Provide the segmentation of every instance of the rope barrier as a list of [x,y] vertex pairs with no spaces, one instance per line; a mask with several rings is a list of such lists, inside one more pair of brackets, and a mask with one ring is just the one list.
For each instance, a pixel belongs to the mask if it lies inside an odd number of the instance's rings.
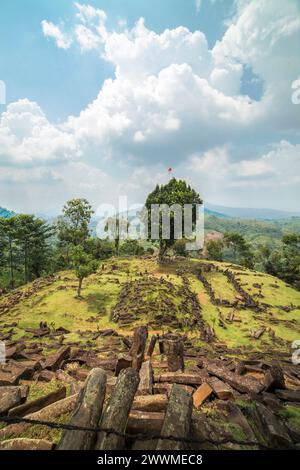
[[242,441],[234,439],[225,438],[220,440],[206,439],[198,440],[200,439],[178,437],[170,435],[166,436],[158,434],[143,433],[133,434],[119,432],[112,428],[78,426],[70,424],[64,424],[41,420],[37,420],[24,417],[12,417],[6,416],[4,417],[0,417],[0,422],[4,422],[8,424],[17,424],[24,423],[34,425],[39,425],[46,426],[53,429],[59,429],[73,431],[81,431],[97,433],[102,432],[109,434],[113,434],[117,436],[134,440],[164,440],[175,441],[188,444],[210,444],[218,446],[228,444],[236,444],[246,446],[255,446],[265,450],[273,450],[269,447],[256,441]]

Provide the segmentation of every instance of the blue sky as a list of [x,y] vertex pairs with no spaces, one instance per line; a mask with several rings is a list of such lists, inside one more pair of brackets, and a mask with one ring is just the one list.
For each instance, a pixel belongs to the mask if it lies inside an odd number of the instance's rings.
[[[78,48],[71,49],[67,55],[63,50],[53,47],[52,41],[45,41],[40,24],[45,18],[54,23],[64,22],[71,26],[76,10],[72,0],[7,0],[3,2],[0,20],[0,37],[1,79],[8,84],[7,97],[10,102],[26,97],[40,104],[49,119],[57,121],[65,119],[69,114],[77,114],[96,96],[104,80],[114,75],[114,68],[104,60],[100,60],[97,51],[91,51],[87,54],[81,54]],[[145,17],[147,27],[159,33],[168,28],[175,28],[181,25],[187,26],[192,32],[198,29],[204,31],[211,47],[221,37],[226,29],[224,22],[231,12],[233,1],[220,2],[217,9],[210,1],[203,1],[201,11],[197,12],[194,0],[153,0],[149,1],[133,0],[92,0],[87,3],[105,10],[109,19],[108,23],[112,28],[117,27],[119,19],[126,19],[129,27],[133,27],[135,23],[141,16]]]
[[56,211],[70,197],[88,197],[95,207],[102,202],[114,202],[119,194],[126,194],[132,203],[141,202],[154,185],[168,178],[166,168],[173,166],[175,176],[188,179],[207,201],[224,205],[262,207],[298,210],[300,174],[300,106],[292,102],[292,85],[297,93],[300,76],[300,0],[153,0],[88,0],[84,3],[67,0],[4,0],[1,4],[0,29],[0,80],[6,83],[7,105],[0,105],[0,205],[20,211]]

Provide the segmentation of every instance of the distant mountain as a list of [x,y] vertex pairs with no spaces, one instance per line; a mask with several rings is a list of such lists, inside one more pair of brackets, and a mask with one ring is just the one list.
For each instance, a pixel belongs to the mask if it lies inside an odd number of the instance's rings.
[[236,208],[206,203],[206,212],[210,211],[217,212],[214,214],[210,214],[220,217],[220,215],[215,214],[220,213],[224,217],[232,217],[246,219],[271,220],[283,219],[287,219],[293,217],[300,217],[300,212],[291,212],[273,209],[267,209],[245,208]]
[[6,219],[11,217],[15,215],[15,213],[4,208],[0,207],[0,217],[4,218]]
[[[300,212],[294,212],[272,209],[268,209],[229,207],[205,202],[204,210],[206,215],[217,217],[223,219],[228,219],[235,218],[257,220],[276,220],[289,219],[295,217],[300,217]],[[55,211],[49,211],[51,212],[37,213],[35,215],[48,221],[51,222],[55,220],[59,214]],[[136,217],[140,209],[136,209],[128,212],[128,217],[129,221]],[[94,216],[92,221],[92,225],[97,224],[102,217]],[[15,214],[0,207],[0,216],[4,217],[6,216],[1,214],[1,211],[13,215]],[[125,213],[119,214],[124,217]]]
[[[207,203],[205,202],[204,209],[205,215],[213,216],[224,219],[238,218],[245,219],[268,220],[273,220],[288,219],[294,217],[300,217],[300,212],[292,212],[270,209],[243,208],[237,208],[229,207]],[[139,210],[133,210],[128,212],[128,216],[129,222],[132,218],[136,217]],[[124,216],[126,214],[120,214]]]
[[220,218],[229,218],[232,217],[228,215],[220,212],[215,211],[210,209],[205,206],[204,210],[205,214],[213,216]]

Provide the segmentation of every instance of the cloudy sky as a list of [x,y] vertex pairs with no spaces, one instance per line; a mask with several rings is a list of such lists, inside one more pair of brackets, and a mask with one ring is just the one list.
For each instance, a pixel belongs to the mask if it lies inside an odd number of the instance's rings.
[[17,211],[56,212],[70,197],[87,197],[96,208],[100,203],[116,202],[118,195],[127,195],[130,203],[143,202],[145,196],[157,182],[165,182],[168,178],[167,167],[173,167],[175,176],[188,179],[208,202],[221,205],[299,210],[300,190],[300,103],[300,21],[300,0],[89,0],[88,4],[68,0],[2,0],[1,5],[0,28],[0,80],[6,84],[6,105],[0,103],[0,205]]

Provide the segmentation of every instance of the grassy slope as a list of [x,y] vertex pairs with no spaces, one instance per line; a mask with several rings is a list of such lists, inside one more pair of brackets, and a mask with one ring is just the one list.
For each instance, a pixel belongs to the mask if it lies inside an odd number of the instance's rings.
[[[182,279],[175,271],[184,267],[191,271],[186,274],[190,289],[197,294],[202,310],[202,315],[205,322],[214,328],[218,341],[229,347],[244,347],[251,350],[288,349],[292,341],[300,338],[300,309],[285,312],[277,307],[281,305],[300,305],[300,293],[285,285],[285,283],[274,277],[246,270],[242,272],[239,267],[230,267],[239,278],[243,288],[253,295],[258,295],[259,289],[252,284],[262,284],[261,291],[263,298],[254,297],[260,302],[265,302],[272,306],[265,312],[257,313],[249,309],[243,310],[231,307],[217,307],[212,304],[202,284],[192,271],[196,267],[202,266],[207,262],[195,260],[187,261],[179,260],[172,264],[159,267],[154,259],[128,258],[110,260],[104,263],[104,269],[100,268],[99,272],[89,277],[84,283],[83,296],[81,300],[75,298],[76,280],[71,272],[60,273],[59,279],[49,286],[41,289],[37,293],[13,307],[6,313],[0,316],[1,333],[10,329],[4,325],[16,321],[19,325],[15,328],[13,338],[27,336],[29,341],[31,335],[23,330],[29,327],[37,327],[40,321],[45,321],[57,328],[63,326],[72,332],[66,335],[66,341],[80,341],[86,345],[86,340],[78,332],[108,328],[120,329],[118,325],[110,320],[111,309],[117,304],[119,293],[126,282],[155,277],[158,281],[162,276],[175,286],[168,294],[169,301],[173,302],[178,319],[183,316],[180,311]],[[218,297],[232,302],[235,298],[236,292],[225,276],[221,273],[210,272],[206,276]],[[156,294],[153,290],[153,283],[149,282],[152,286],[152,290],[145,287],[140,315],[131,327],[147,322],[151,317],[151,306],[147,304],[155,299]],[[251,331],[258,329],[263,326],[275,330],[275,340],[266,332],[258,341],[250,338]],[[200,332],[196,326],[192,331],[187,326],[185,330],[197,343],[201,343]],[[240,322],[230,322],[225,319],[233,311]],[[225,329],[219,325],[220,311],[225,321]],[[213,263],[223,269],[231,266],[224,263]],[[164,297],[164,290],[158,285],[159,294]],[[130,305],[134,305],[135,299],[127,299]],[[46,338],[40,340],[46,344],[50,341]],[[99,339],[96,346],[99,346],[104,339]],[[162,328],[152,329],[159,332]],[[124,328],[120,330],[125,332],[129,330]],[[0,304],[6,300],[2,297]]]

